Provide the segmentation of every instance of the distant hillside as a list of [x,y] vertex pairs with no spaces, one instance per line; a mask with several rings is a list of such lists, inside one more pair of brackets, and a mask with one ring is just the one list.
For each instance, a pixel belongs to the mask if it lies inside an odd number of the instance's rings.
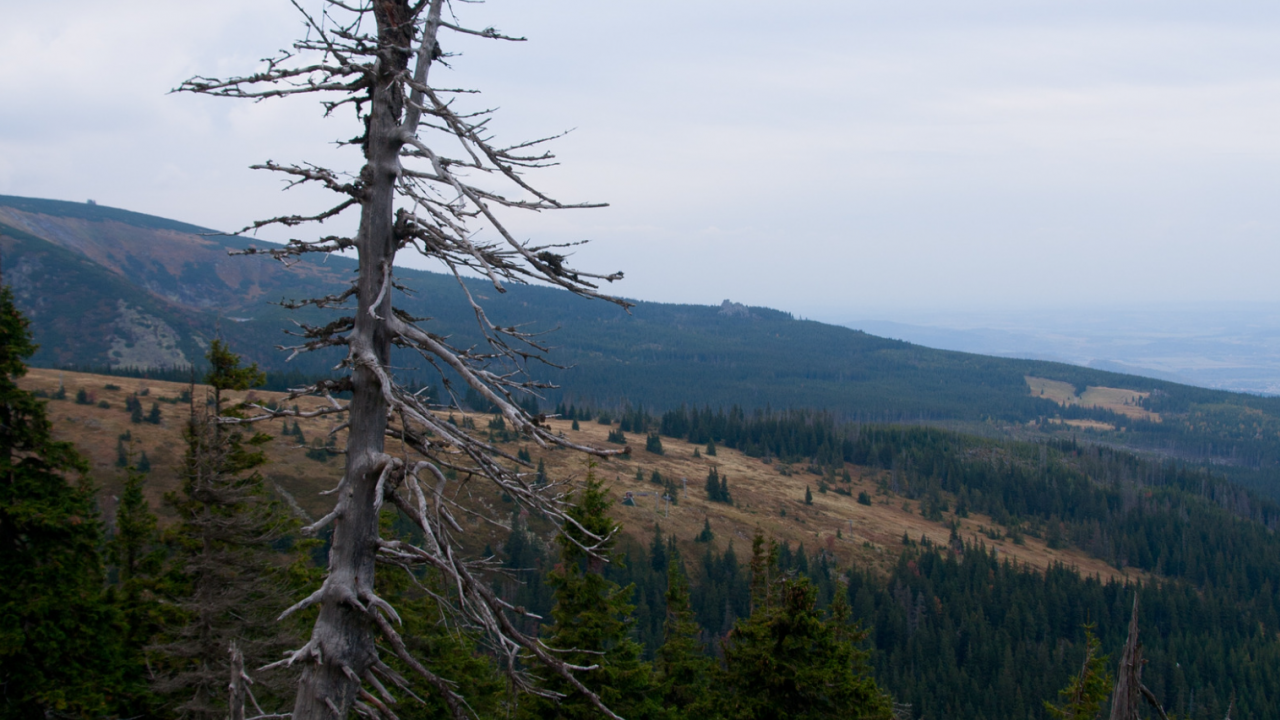
[[[1064,364],[936,350],[811,321],[766,308],[638,303],[630,315],[607,303],[586,301],[555,289],[515,286],[503,295],[479,280],[468,283],[496,322],[555,332],[544,337],[555,349],[550,359],[568,370],[537,366],[533,373],[563,386],[545,398],[609,408],[625,401],[659,411],[685,404],[753,408],[821,407],[847,419],[962,423],[1000,434],[1087,433],[1102,441],[1266,470],[1280,467],[1280,398],[1260,398]],[[341,359],[336,353],[302,356],[289,365],[274,346],[288,343],[293,320],[327,321],[333,317],[315,311],[287,312],[274,302],[336,292],[356,266],[341,256],[286,267],[263,257],[229,257],[226,251],[250,244],[187,224],[96,205],[0,196],[0,243],[5,281],[13,286],[23,310],[31,315],[41,350],[32,362],[48,367],[163,368],[198,363],[209,339],[221,332],[234,349],[268,369],[323,374]],[[473,317],[449,275],[401,269],[399,279],[415,293],[396,300],[410,314],[431,318],[427,326],[461,344],[479,341]],[[1069,384],[1082,399],[1091,387],[1138,393],[1145,413],[1137,415],[1033,393],[1028,378]],[[407,357],[398,359],[420,378],[429,375]],[[1267,479],[1243,478],[1258,485]]]

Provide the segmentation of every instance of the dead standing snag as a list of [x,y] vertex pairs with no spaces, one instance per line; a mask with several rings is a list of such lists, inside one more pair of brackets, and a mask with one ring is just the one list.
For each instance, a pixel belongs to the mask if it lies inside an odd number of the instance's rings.
[[[304,664],[293,718],[342,718],[352,709],[371,717],[394,717],[388,685],[405,687],[405,680],[378,658],[378,636],[443,695],[456,716],[466,716],[465,700],[448,679],[439,677],[408,653],[395,628],[399,618],[391,604],[373,594],[375,560],[400,565],[427,565],[440,573],[452,590],[456,620],[481,631],[518,685],[536,693],[514,662],[521,652],[537,658],[612,716],[572,675],[577,670],[507,621],[508,607],[479,575],[487,565],[458,556],[456,514],[471,512],[457,502],[454,473],[484,477],[525,505],[568,523],[558,486],[534,483],[530,465],[436,416],[424,399],[397,384],[389,362],[392,346],[416,353],[439,371],[449,394],[460,381],[493,405],[513,428],[541,446],[560,445],[602,456],[622,452],[578,446],[552,433],[519,407],[515,396],[549,386],[530,380],[523,369],[547,350],[531,332],[494,324],[461,280],[465,272],[480,274],[502,293],[504,283],[537,281],[627,307],[627,303],[600,293],[599,283],[620,279],[622,274],[596,275],[571,267],[563,245],[534,246],[517,240],[499,218],[499,209],[548,210],[595,205],[566,205],[528,184],[523,173],[552,163],[553,156],[540,148],[549,138],[498,146],[486,127],[492,112],[462,110],[459,91],[436,87],[429,76],[434,63],[446,55],[439,41],[442,31],[513,41],[492,28],[467,29],[441,0],[319,0],[317,13],[292,0],[307,26],[305,35],[254,75],[224,79],[193,77],[179,91],[257,100],[316,93],[327,115],[350,107],[363,127],[348,144],[360,148],[364,165],[355,177],[315,165],[268,162],[254,167],[284,174],[292,184],[319,184],[340,196],[333,206],[312,214],[280,216],[255,223],[243,230],[321,222],[358,207],[360,215],[356,236],[295,240],[275,250],[251,249],[287,263],[306,253],[355,249],[359,260],[359,276],[343,294],[290,303],[345,311],[341,318],[322,326],[303,325],[293,354],[344,346],[346,378],[294,391],[328,397],[331,412],[347,414],[347,465],[333,511],[309,529],[334,525],[329,570],[322,587],[285,613],[319,605],[319,615],[309,642],[281,662]],[[443,264],[456,276],[486,340],[480,348],[462,348],[394,307],[396,253],[410,248]],[[425,538],[420,546],[380,538],[377,515],[388,501],[415,520]],[[250,421],[293,413],[264,410]],[[352,394],[345,406],[332,397],[343,390]]]
[[1142,682],[1142,671],[1146,661],[1142,656],[1142,647],[1138,634],[1138,596],[1135,591],[1134,601],[1127,639],[1122,652],[1117,678],[1113,691],[1113,700],[1109,720],[1139,720],[1139,709],[1144,699],[1151,706],[1160,719],[1168,720],[1165,711],[1155,696]]

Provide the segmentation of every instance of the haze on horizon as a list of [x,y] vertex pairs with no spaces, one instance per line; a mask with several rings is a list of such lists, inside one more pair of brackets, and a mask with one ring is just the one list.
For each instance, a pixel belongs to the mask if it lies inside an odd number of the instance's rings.
[[[534,178],[565,200],[611,202],[611,208],[522,218],[517,227],[537,240],[591,240],[584,265],[628,272],[617,292],[652,301],[716,303],[726,298],[835,322],[936,313],[1083,307],[1099,313],[1126,306],[1280,303],[1272,269],[1280,265],[1280,204],[1273,200],[1280,151],[1280,7],[1258,3],[989,1],[880,3],[818,0],[788,4],[659,1],[628,5],[582,0],[494,1],[457,7],[466,22],[529,37],[527,44],[460,41],[450,62],[457,86],[484,90],[475,103],[501,106],[495,130],[511,142],[577,128],[554,146],[563,164]],[[262,160],[323,162],[354,170],[355,156],[325,144],[353,133],[349,114],[325,122],[312,101],[256,103],[165,94],[188,76],[247,73],[301,27],[287,1],[233,0],[208,5],[134,0],[106,4],[64,0],[55,13],[35,3],[0,2],[0,193],[97,202],[228,230],[265,216],[319,207],[318,195],[279,192],[279,180],[246,167]]]

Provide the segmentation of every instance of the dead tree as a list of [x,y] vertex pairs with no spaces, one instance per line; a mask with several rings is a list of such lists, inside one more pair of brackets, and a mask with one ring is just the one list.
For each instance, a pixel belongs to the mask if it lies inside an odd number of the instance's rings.
[[229,648],[230,659],[228,692],[229,690],[229,720],[245,720],[245,703],[248,677],[245,673],[243,654],[233,641]]
[[1138,637],[1138,598],[1136,592],[1134,602],[1128,636],[1121,658],[1116,682],[1114,688],[1110,720],[1139,720],[1139,710],[1142,700],[1146,700],[1162,720],[1168,720],[1166,713],[1152,692],[1141,682],[1142,669],[1146,661],[1142,656],[1142,647]]
[[[359,260],[358,277],[340,294],[289,302],[287,306],[338,310],[341,316],[322,326],[301,324],[293,354],[341,347],[345,378],[294,391],[325,396],[328,406],[301,416],[345,414],[346,470],[334,492],[337,504],[308,530],[334,526],[328,573],[321,587],[287,612],[320,606],[311,639],[281,662],[303,666],[293,718],[344,718],[352,708],[366,716],[392,718],[390,685],[407,685],[377,654],[378,637],[441,693],[457,718],[467,715],[465,700],[448,678],[438,677],[408,653],[396,630],[397,611],[374,593],[374,561],[427,565],[445,578],[458,622],[482,631],[519,688],[540,693],[519,670],[518,656],[541,662],[611,715],[572,675],[587,668],[571,667],[508,619],[512,609],[493,593],[483,575],[492,565],[460,556],[455,535],[462,532],[458,516],[478,511],[463,500],[464,485],[450,478],[485,477],[525,506],[567,523],[561,486],[535,483],[529,464],[447,421],[413,389],[398,385],[391,366],[392,347],[415,353],[437,370],[451,398],[461,382],[492,404],[515,430],[542,446],[560,445],[601,456],[618,453],[571,444],[519,407],[517,397],[549,386],[530,379],[525,367],[547,350],[534,333],[492,322],[462,279],[468,273],[485,278],[500,293],[507,283],[541,282],[627,307],[626,302],[601,294],[599,284],[620,279],[622,274],[597,275],[570,267],[567,246],[523,243],[503,224],[509,210],[546,210],[596,205],[566,205],[532,186],[524,172],[553,163],[553,156],[541,146],[552,137],[506,145],[496,144],[488,127],[492,111],[463,109],[469,92],[437,86],[430,73],[447,54],[440,43],[452,33],[504,41],[521,41],[490,28],[466,28],[443,0],[318,0],[315,13],[293,0],[306,26],[306,36],[272,58],[256,74],[223,79],[192,77],[178,91],[256,100],[315,94],[326,112],[352,111],[360,130],[347,144],[361,150],[363,166],[354,176],[312,164],[267,163],[254,167],[284,174],[290,184],[317,184],[337,193],[338,201],[319,212],[281,216],[252,223],[242,233],[273,224],[288,227],[328,220],[348,211],[360,213],[357,234],[293,240],[281,248],[248,250],[291,263],[304,254],[354,250]],[[404,287],[395,280],[393,261],[400,250],[414,250],[441,263],[458,278],[460,296],[472,310],[486,340],[480,347],[456,347],[424,321],[397,310],[392,301]],[[389,502],[414,520],[425,538],[420,547],[378,536],[378,515]],[[267,409],[240,422],[297,414]],[[339,392],[352,393],[347,404],[334,399]]]

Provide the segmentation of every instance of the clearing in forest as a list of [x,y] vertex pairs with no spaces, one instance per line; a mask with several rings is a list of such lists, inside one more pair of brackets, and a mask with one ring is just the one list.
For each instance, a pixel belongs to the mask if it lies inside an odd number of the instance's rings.
[[1127,389],[1092,386],[1087,387],[1084,393],[1077,395],[1075,387],[1071,383],[1030,376],[1025,376],[1031,396],[1048,398],[1062,406],[1075,405],[1086,407],[1095,407],[1107,410],[1132,418],[1160,422],[1160,416],[1145,409],[1141,404],[1152,393]]

